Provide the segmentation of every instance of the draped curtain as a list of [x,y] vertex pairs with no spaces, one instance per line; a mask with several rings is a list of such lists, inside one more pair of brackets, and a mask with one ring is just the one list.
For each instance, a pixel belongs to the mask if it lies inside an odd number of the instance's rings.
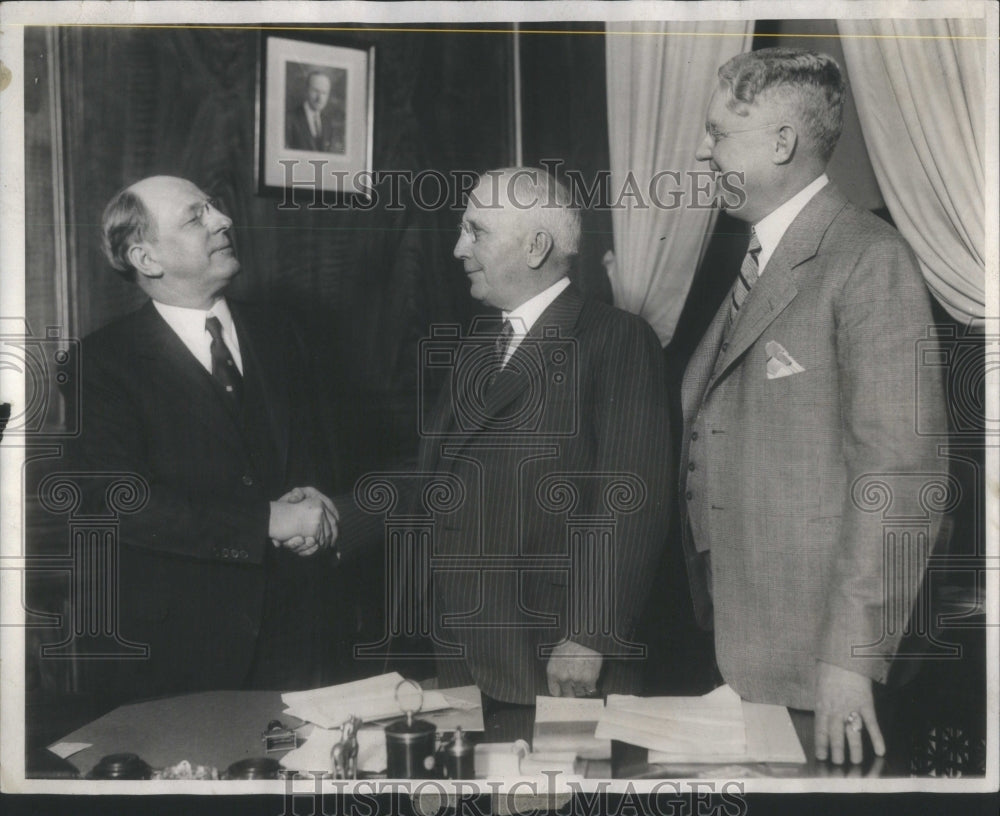
[[927,285],[944,308],[958,321],[972,325],[981,324],[985,307],[985,216],[984,181],[986,109],[986,26],[982,19],[924,20],[838,20],[848,73],[869,155],[885,200],[895,224],[917,254]]
[[[752,39],[753,21],[607,23],[606,58],[611,186],[615,263],[610,276],[615,305],[646,318],[664,346],[669,343],[718,213],[713,206],[690,207],[695,192],[689,170],[707,171],[707,165],[696,161],[693,154],[704,135],[704,118],[709,98],[717,83],[717,68],[733,56],[749,49]],[[650,183],[659,171],[675,171],[681,177],[663,176],[650,191]]]

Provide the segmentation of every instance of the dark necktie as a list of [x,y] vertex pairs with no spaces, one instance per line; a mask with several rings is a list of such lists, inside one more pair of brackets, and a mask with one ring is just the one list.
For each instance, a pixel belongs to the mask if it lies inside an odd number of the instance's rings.
[[502,370],[509,342],[513,334],[513,328],[510,320],[505,320],[502,327],[501,331],[497,336],[494,342],[496,359],[496,364],[487,380],[486,385],[487,389],[492,388],[496,381],[498,374]]
[[735,324],[741,308],[753,286],[759,278],[758,256],[761,250],[761,246],[755,231],[752,231],[747,252],[738,275],[731,292],[731,307],[729,317],[729,326]]
[[240,401],[242,394],[242,378],[233,358],[223,339],[221,323],[217,317],[211,316],[206,319],[206,328],[211,337],[211,343],[210,350],[212,362],[212,376],[236,402]]
[[495,342],[495,346],[501,368],[503,366],[510,340],[513,334],[513,328],[510,320],[505,320],[500,333],[497,337]]

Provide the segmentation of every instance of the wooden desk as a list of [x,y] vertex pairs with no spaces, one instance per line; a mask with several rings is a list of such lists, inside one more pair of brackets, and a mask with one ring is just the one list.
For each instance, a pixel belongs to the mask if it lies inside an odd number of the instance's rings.
[[[60,741],[92,743],[92,747],[71,756],[68,760],[84,775],[107,753],[134,752],[154,768],[172,765],[185,759],[195,764],[215,766],[222,773],[231,764],[242,759],[265,756],[261,735],[270,719],[281,719],[288,725],[298,725],[301,721],[283,716],[280,693],[264,691],[222,691],[179,696],[123,706],[66,736]],[[809,761],[804,765],[756,764],[720,766],[700,765],[648,765],[645,749],[614,742],[611,763],[587,763],[582,770],[590,778],[641,778],[687,778],[724,775],[728,777],[820,778],[839,777],[857,778],[905,774],[905,769],[893,768],[893,762],[870,757],[861,766],[837,766],[812,760],[812,714],[792,711],[792,720]],[[486,715],[484,741],[510,741],[521,737],[530,741],[533,727],[533,708],[517,707]],[[277,760],[284,753],[269,754]]]

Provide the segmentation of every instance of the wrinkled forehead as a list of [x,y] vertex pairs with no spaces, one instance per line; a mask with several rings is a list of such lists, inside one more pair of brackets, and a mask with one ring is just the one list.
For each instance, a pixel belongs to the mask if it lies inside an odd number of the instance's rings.
[[468,198],[465,214],[467,219],[474,219],[478,222],[483,223],[496,221],[506,217],[506,215],[512,208],[507,189],[507,182],[505,178],[493,175],[482,177],[472,190]]
[[165,225],[183,223],[191,213],[197,210],[208,197],[204,192],[191,182],[184,179],[169,177],[157,177],[139,182],[131,188],[140,197],[153,219],[156,225]]

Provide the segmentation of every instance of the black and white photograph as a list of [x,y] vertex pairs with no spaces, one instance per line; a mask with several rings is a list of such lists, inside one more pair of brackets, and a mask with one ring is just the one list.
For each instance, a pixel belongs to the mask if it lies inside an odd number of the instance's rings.
[[999,780],[998,437],[1000,431],[998,259],[1000,6],[980,0],[803,3],[3,3],[0,7],[0,591],[0,807],[11,814],[174,812],[229,814],[363,813],[768,814],[776,807],[866,813],[996,813]]
[[261,193],[272,192],[280,195],[299,181],[303,174],[296,171],[299,164],[314,172],[319,190],[336,194],[360,193],[361,178],[370,177],[373,133],[375,48],[360,41],[340,40],[320,28],[313,32],[303,32],[299,27],[293,40],[280,29],[261,31],[258,100],[258,184]]

